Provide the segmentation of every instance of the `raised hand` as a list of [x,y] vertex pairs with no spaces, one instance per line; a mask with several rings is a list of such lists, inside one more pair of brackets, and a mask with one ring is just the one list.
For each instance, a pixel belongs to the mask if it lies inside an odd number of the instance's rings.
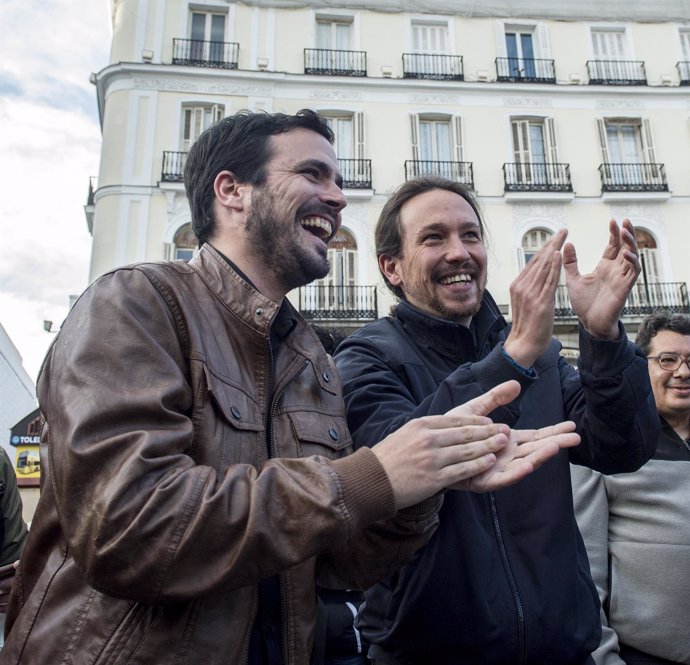
[[510,286],[512,317],[511,331],[504,345],[505,351],[519,364],[525,367],[531,367],[536,359],[544,352],[552,336],[555,306],[555,294],[559,279],[562,260],[560,251],[567,235],[567,229],[559,229],[529,262]]
[[634,228],[629,219],[624,219],[620,228],[614,219],[609,222],[609,240],[601,259],[593,271],[587,274],[581,274],[578,269],[576,250],[570,242],[566,244],[563,251],[563,261],[569,298],[574,311],[587,331],[593,336],[604,339],[617,339],[619,335],[618,322],[625,303],[639,275],[641,268]]

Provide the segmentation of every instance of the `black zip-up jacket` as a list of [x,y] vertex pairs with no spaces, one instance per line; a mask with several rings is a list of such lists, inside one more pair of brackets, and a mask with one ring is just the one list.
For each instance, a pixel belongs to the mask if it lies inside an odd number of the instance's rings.
[[518,379],[523,389],[517,401],[491,414],[493,419],[518,428],[538,428],[572,418],[582,439],[580,446],[563,451],[517,485],[490,494],[446,491],[439,530],[400,572],[368,590],[358,624],[367,641],[382,648],[401,664],[427,665],[577,665],[586,662],[600,640],[599,600],[591,578],[587,557],[573,514],[569,460],[608,473],[637,470],[654,453],[659,427],[644,354],[628,341],[622,327],[619,341],[596,341],[581,328],[579,373],[560,356],[561,345],[554,339],[533,366],[534,376],[529,376],[501,351],[509,328],[488,293],[470,328],[426,315],[403,301],[392,318],[381,319],[346,339],[336,352],[336,362],[343,379],[349,426],[356,446],[373,444],[415,416],[443,413],[508,379]]

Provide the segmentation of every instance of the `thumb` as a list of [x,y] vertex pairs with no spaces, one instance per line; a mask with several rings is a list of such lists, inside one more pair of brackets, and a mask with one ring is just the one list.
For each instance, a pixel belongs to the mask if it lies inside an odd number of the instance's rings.
[[515,399],[519,394],[521,389],[520,385],[516,380],[511,380],[500,384],[486,393],[448,411],[446,415],[474,415],[485,416],[499,407],[509,403]]
[[577,277],[579,274],[576,249],[572,243],[566,243],[563,249],[563,266],[567,276],[570,277]]

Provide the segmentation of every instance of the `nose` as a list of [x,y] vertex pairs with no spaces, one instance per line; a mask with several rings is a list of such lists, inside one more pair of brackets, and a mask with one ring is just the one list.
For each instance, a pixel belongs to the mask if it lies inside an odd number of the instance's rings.
[[674,373],[675,375],[686,379],[690,378],[690,356],[685,358],[681,358],[681,362],[680,365]]
[[347,200],[341,188],[336,183],[334,180],[329,180],[325,188],[320,197],[322,201],[330,207],[336,215],[338,213],[347,206]]
[[470,258],[470,255],[460,237],[454,235],[450,237],[450,238],[446,246],[446,260],[449,262],[463,262]]

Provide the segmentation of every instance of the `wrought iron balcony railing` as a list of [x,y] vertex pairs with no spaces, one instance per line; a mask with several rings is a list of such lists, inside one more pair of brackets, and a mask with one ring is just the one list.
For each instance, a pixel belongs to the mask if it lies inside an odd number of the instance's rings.
[[[623,316],[644,317],[662,308],[672,313],[690,313],[690,302],[686,283],[682,282],[652,283],[638,282],[633,288],[625,304],[622,314]],[[558,285],[556,293],[556,301],[555,318],[560,319],[572,319],[576,318],[570,303],[565,285]]]
[[339,158],[337,162],[343,178],[343,188],[360,189],[372,189],[371,166],[371,160],[367,159],[341,159]]
[[377,291],[375,286],[329,286],[310,284],[299,289],[298,309],[307,320],[317,321],[330,320],[338,320],[367,321],[374,320],[378,317],[377,302]]
[[554,59],[535,59],[508,57],[506,58],[496,58],[495,62],[497,74],[497,81],[502,82],[549,83],[556,83]]
[[403,53],[402,57],[403,63],[403,78],[443,80],[464,80],[463,61],[462,56],[440,54],[420,53]]
[[174,38],[173,43],[173,64],[236,69],[238,65],[239,44],[215,41],[208,41]]
[[589,84],[616,85],[647,85],[645,69],[645,63],[641,61],[607,60],[591,60],[586,63],[588,71],[589,80]]
[[504,188],[506,192],[532,192],[536,191],[549,192],[573,192],[570,175],[569,164],[565,163],[505,163],[503,167],[504,175]]
[[627,192],[668,191],[668,187],[664,165],[659,163],[603,163],[598,168],[600,173],[602,185],[602,192]]
[[690,85],[690,61],[679,61],[676,66],[678,70],[679,74],[680,81],[680,85]]
[[473,167],[472,162],[446,161],[420,160],[406,160],[404,165],[405,169],[405,179],[410,180],[419,176],[432,175],[439,176],[454,181],[459,182],[474,189],[473,172]]
[[188,152],[164,151],[161,178],[161,182],[183,182],[184,167],[187,159]]
[[367,75],[366,52],[362,51],[319,49],[304,49],[304,64],[305,74],[312,74],[338,76],[359,76],[363,77]]

